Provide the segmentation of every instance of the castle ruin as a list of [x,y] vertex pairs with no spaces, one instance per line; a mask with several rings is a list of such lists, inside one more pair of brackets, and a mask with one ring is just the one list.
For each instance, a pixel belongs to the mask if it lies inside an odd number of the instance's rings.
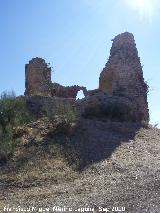
[[51,96],[51,69],[45,61],[44,59],[40,58],[36,57],[38,58],[33,58],[33,59],[29,61],[29,63],[25,65],[25,96],[32,96],[36,95],[45,96]]
[[116,36],[113,40],[113,43],[110,51],[110,55],[109,59],[100,75],[99,82],[99,90],[104,93],[108,95],[114,96],[125,97],[130,98],[138,107],[144,120],[148,120],[149,118],[147,98],[148,87],[145,81],[144,81],[142,68],[140,60],[134,39],[133,34],[126,32]]
[[85,96],[87,92],[87,91],[85,87],[78,86],[76,85],[72,86],[68,86],[66,87],[61,85],[57,83],[52,83],[51,78],[51,67],[46,63],[44,59],[37,57],[29,61],[29,63],[25,65],[25,96],[42,96],[70,98],[76,98],[78,91],[82,90]]
[[[125,115],[126,119],[138,122],[145,121],[149,122],[149,113],[148,108],[147,97],[148,87],[144,80],[143,75],[142,67],[140,61],[133,34],[126,32],[116,36],[113,40],[113,43],[110,52],[110,57],[103,70],[100,74],[99,83],[99,88],[94,90],[87,91],[86,87],[75,85],[66,87],[54,82],[53,84],[51,81],[51,69],[44,59],[38,58],[33,58],[29,63],[25,65],[25,96],[28,97],[40,96],[43,97],[52,97],[52,104],[54,103],[53,98],[66,99],[66,101],[69,99],[74,99],[75,104],[83,113],[85,109],[91,107],[108,106],[108,104],[126,105],[130,109],[129,112],[125,112],[129,115]],[[79,90],[82,90],[85,96],[86,97],[76,103],[76,96]]]

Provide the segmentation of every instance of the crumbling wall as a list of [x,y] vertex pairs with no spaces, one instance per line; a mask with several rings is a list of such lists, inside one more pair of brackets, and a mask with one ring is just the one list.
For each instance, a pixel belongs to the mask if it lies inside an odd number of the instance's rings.
[[[117,115],[118,115],[120,119],[127,121],[134,121],[138,122],[145,121],[149,122],[149,115],[147,99],[147,95],[148,87],[144,80],[142,68],[140,60],[134,39],[134,36],[130,33],[126,32],[114,37],[109,59],[106,65],[100,75],[99,82],[99,88],[95,90],[88,90],[84,87],[76,85],[72,86],[63,86],[57,83],[51,83],[51,69],[43,59],[39,58],[33,58],[25,67],[25,75],[26,79],[25,86],[26,86],[25,95],[29,97],[32,96],[41,96],[41,99],[32,99],[30,106],[34,105],[34,109],[36,108],[36,101],[40,103],[37,106],[40,106],[46,103],[53,108],[56,102],[62,99],[67,100],[72,100],[82,114],[86,114],[87,110],[93,114],[99,113],[105,116],[107,115],[109,119]],[[86,97],[81,100],[75,101],[77,94],[81,89]],[[59,99],[50,99],[49,96],[54,97]],[[46,99],[42,98],[47,95]]]
[[149,118],[147,98],[147,92],[148,88],[146,83],[144,81],[142,68],[140,60],[134,39],[134,36],[130,33],[126,32],[117,36],[112,40],[113,42],[112,47],[110,51],[110,56],[108,61],[106,65],[100,75],[99,82],[99,88],[100,92],[102,92],[107,95],[114,96],[125,97],[129,98],[140,107],[139,108],[136,114],[143,114],[143,119],[148,120]]
[[33,59],[29,61],[29,63],[25,65],[25,95],[28,96],[40,95],[41,96],[51,96],[51,69],[45,61],[44,59],[40,58],[36,57],[38,58],[33,58]]
[[95,89],[93,90],[87,90],[86,96],[91,96],[95,95],[99,93],[99,89]]
[[55,113],[57,109],[61,108],[62,110],[62,107],[67,105],[68,104],[72,106],[74,106],[75,100],[71,98],[64,98],[56,97],[38,96],[27,96],[26,99],[27,107],[29,110],[31,112],[38,117],[45,116],[48,114],[48,116]]
[[110,55],[109,59],[105,67],[100,75],[99,83],[99,87],[101,91],[105,93],[110,95],[127,96],[131,97],[140,96],[145,94],[147,90],[147,87],[144,81],[142,69],[136,46],[134,40],[134,38],[132,34],[126,32],[115,37],[113,40],[112,49],[111,47]]
[[100,94],[92,95],[94,96],[89,96],[85,99],[79,100],[75,103],[77,109],[81,115],[87,118],[98,118],[107,119],[113,121],[117,121],[134,122],[141,123],[142,119],[143,121],[143,116],[144,116],[139,109],[139,107],[136,102],[135,102],[129,98],[125,97],[115,96],[111,96],[104,94],[98,93]]
[[63,86],[57,83],[52,83],[51,80],[51,69],[45,61],[44,59],[36,57],[29,61],[29,63],[25,65],[25,95],[28,96],[38,96],[36,95],[43,96],[53,96],[65,98],[76,98],[78,91],[82,90],[84,93],[85,96],[87,93],[87,91],[85,87],[77,86],[79,85],[69,86]]
[[57,83],[52,83],[52,87],[51,92],[52,90],[52,96],[67,98],[76,98],[78,91],[82,90],[85,96],[87,93],[87,91],[85,87],[83,87],[76,85],[72,86],[68,86],[66,87],[61,85]]

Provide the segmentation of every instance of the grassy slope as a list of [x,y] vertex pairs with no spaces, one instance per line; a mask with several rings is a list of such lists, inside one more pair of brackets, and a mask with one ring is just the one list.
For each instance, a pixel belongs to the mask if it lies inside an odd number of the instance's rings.
[[[95,212],[98,212],[97,208],[100,206],[106,207],[121,206],[126,206],[126,212],[132,212],[136,213],[151,212],[160,213],[160,130],[151,128],[147,129],[139,128],[133,124],[109,123],[93,120],[83,120],[78,129],[70,139],[74,145],[74,149],[80,158],[81,170],[74,170],[70,164],[71,160],[66,159],[66,154],[64,157],[64,144],[67,143],[68,138],[58,136],[56,140],[52,137],[48,138],[47,142],[35,143],[25,146],[20,146],[14,156],[6,165],[1,165],[0,184],[0,209],[3,213],[3,207],[8,204],[13,207],[14,205],[24,207],[34,206],[41,207],[66,206],[74,208],[83,207],[87,204],[91,207],[95,207]],[[78,149],[78,145],[81,141],[81,147]]]

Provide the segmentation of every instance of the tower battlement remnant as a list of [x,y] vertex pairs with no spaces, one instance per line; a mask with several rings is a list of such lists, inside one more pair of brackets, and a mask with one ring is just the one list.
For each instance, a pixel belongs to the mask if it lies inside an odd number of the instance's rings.
[[79,85],[69,86],[63,86],[57,83],[52,83],[51,78],[51,67],[46,63],[44,59],[37,57],[29,61],[29,63],[25,65],[25,96],[49,96],[53,97],[53,96],[65,98],[76,98],[77,93],[81,90],[83,91],[86,96],[87,92],[87,91],[85,87],[77,86]]
[[140,97],[145,96],[146,98],[147,90],[147,86],[145,82],[144,81],[141,63],[140,60],[134,39],[133,35],[130,33],[126,32],[117,36],[113,39],[113,42],[112,47],[110,51],[110,55],[109,59],[100,75],[99,84],[99,90],[109,95],[125,96],[130,97]]
[[29,63],[25,65],[25,95],[28,96],[40,95],[43,96],[51,96],[51,69],[45,61],[44,59],[37,57],[29,61]]
[[145,81],[144,81],[142,68],[140,60],[136,46],[133,34],[126,32],[116,36],[112,41],[113,41],[112,47],[111,47],[109,59],[100,75],[99,82],[99,90],[107,95],[113,96],[126,97],[131,99],[137,106],[137,112],[139,112],[144,120],[146,120],[149,118],[147,98],[148,87]]
[[[113,41],[108,61],[100,74],[99,81],[99,88],[94,90],[89,90],[87,91],[86,87],[76,85],[72,86],[63,86],[57,83],[52,83],[51,78],[51,69],[44,59],[40,58],[33,58],[29,63],[25,65],[25,96],[29,97],[34,96],[41,96],[68,99],[76,99],[78,91],[82,90],[85,96],[81,102],[81,100],[75,101],[75,103],[80,111],[85,114],[86,109],[90,112],[102,112],[110,117],[115,117],[108,115],[110,110],[110,112],[119,110],[114,114],[120,114],[122,120],[139,122],[144,121],[149,122],[149,114],[147,98],[148,86],[144,80],[142,68],[140,60],[136,46],[133,34],[126,32],[116,36],[112,41]],[[54,102],[52,98],[52,103]]]

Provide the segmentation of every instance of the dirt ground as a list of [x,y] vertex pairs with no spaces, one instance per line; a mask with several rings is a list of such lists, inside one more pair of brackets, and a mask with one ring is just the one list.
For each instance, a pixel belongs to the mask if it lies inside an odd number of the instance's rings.
[[[78,130],[70,139],[70,143],[80,162],[80,166],[76,168],[77,162],[75,157],[75,162],[71,166],[71,160],[67,161],[64,152],[64,145],[68,139],[61,138],[57,139],[65,143],[58,142],[55,143],[55,139],[49,142],[43,141],[43,143],[34,143],[28,146],[20,147],[13,158],[6,164],[0,165],[0,212],[96,212],[116,212],[139,213],[160,213],[160,130],[155,128],[141,128],[135,125],[126,123],[107,123],[103,121],[84,120]],[[82,145],[78,146],[79,142]]]

